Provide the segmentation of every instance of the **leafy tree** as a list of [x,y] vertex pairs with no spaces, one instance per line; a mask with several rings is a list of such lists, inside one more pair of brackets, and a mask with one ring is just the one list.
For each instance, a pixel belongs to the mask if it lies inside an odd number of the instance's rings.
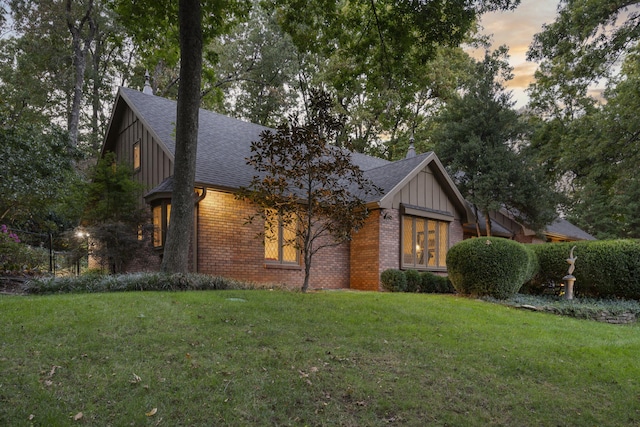
[[0,39],[0,97],[3,101],[1,106],[7,123],[66,123],[72,147],[79,146],[85,148],[87,144],[91,154],[95,154],[102,137],[107,120],[103,103],[112,96],[113,79],[120,75],[124,75],[126,48],[121,32],[111,10],[105,7],[106,0],[85,0],[78,2],[67,0],[11,0],[7,5],[7,15],[11,17],[12,32],[5,38]]
[[451,54],[445,48],[453,48],[468,40],[469,34],[475,27],[477,17],[486,11],[512,9],[520,2],[506,0],[471,2],[364,0],[327,1],[271,0],[271,4],[277,11],[282,28],[291,36],[299,51],[316,53],[324,60],[320,70],[320,80],[334,95],[349,119],[345,133],[353,138],[354,150],[379,154],[381,142],[379,135],[391,136],[393,143],[396,137],[404,138],[405,144],[410,134],[419,124],[420,113],[431,108],[435,98],[448,94],[450,72],[441,73],[442,69],[435,59],[446,57]]
[[590,88],[601,79],[608,79],[617,72],[616,64],[636,45],[640,36],[640,31],[637,24],[640,14],[637,1],[595,0],[562,0],[558,6],[559,12],[555,22],[544,26],[543,31],[536,35],[528,53],[528,59],[542,63],[536,73],[536,82],[532,87],[533,106],[543,113],[555,116],[560,114],[572,116],[580,114],[593,105],[594,100],[589,93]]
[[0,126],[0,201],[0,220],[29,229],[43,223],[55,208],[58,201],[76,175],[73,165],[74,158],[71,154],[67,134],[58,127],[49,125],[48,129],[36,126],[32,126],[4,128]]
[[472,204],[475,210],[485,215],[487,234],[491,235],[491,222],[489,213],[505,208],[516,218],[537,231],[556,217],[553,194],[543,180],[543,176],[528,156],[522,150],[526,135],[523,123],[516,112],[512,109],[513,103],[501,82],[512,77],[506,60],[507,49],[503,47],[491,54],[487,53],[483,61],[477,62],[472,77],[464,87],[461,95],[451,100],[437,120],[438,126],[432,136],[436,146],[436,151],[454,179],[464,197]]
[[89,233],[93,243],[91,253],[102,265],[107,265],[112,273],[121,273],[131,260],[143,253],[148,242],[138,238],[143,226],[148,222],[148,211],[138,204],[144,187],[131,178],[132,170],[128,165],[115,162],[115,154],[108,153],[99,160],[91,175],[91,181],[87,187],[87,202],[83,222]]
[[331,114],[331,98],[325,93],[313,91],[309,102],[307,123],[303,125],[297,117],[292,117],[289,123],[279,126],[276,132],[265,131],[259,141],[252,143],[252,154],[247,163],[255,168],[258,173],[252,180],[248,188],[244,189],[241,195],[259,206],[257,217],[265,220],[265,233],[273,233],[274,222],[267,219],[270,211],[278,212],[285,228],[295,231],[286,243],[300,249],[304,260],[305,274],[302,290],[307,291],[313,257],[322,248],[338,245],[350,239],[352,231],[361,227],[368,214],[363,199],[378,190],[351,161],[350,152],[330,143],[335,141],[343,126],[342,119]]

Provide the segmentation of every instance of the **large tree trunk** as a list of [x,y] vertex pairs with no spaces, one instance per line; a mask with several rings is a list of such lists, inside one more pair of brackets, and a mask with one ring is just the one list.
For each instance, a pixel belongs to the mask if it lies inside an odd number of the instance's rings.
[[[71,11],[72,0],[67,0],[66,5],[66,19],[68,28],[72,36],[74,75],[74,87],[71,107],[68,118],[68,128],[71,147],[77,147],[78,142],[80,111],[82,106],[85,72],[86,68],[86,57],[95,35],[95,24],[91,15],[93,7],[93,0],[89,1],[85,14],[76,27]],[[82,36],[86,25],[88,25],[86,35]]]
[[202,58],[202,47],[203,43],[201,21],[202,12],[199,0],[179,0],[180,62],[180,83],[178,93],[176,127],[176,147],[174,165],[174,184],[172,200],[171,218],[166,240],[161,271],[173,273],[184,273],[188,271],[189,250],[193,232],[194,216],[194,188],[201,82]]

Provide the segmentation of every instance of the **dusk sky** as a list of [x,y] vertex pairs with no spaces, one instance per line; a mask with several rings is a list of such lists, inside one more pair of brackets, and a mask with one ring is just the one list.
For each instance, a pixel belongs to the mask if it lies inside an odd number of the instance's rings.
[[520,4],[515,11],[489,14],[483,16],[482,23],[484,29],[483,34],[493,34],[493,46],[497,47],[505,43],[509,47],[510,61],[514,69],[515,78],[508,83],[507,87],[513,91],[513,99],[517,101],[516,108],[526,106],[527,98],[524,91],[533,79],[533,74],[537,67],[537,63],[526,62],[526,53],[535,33],[540,32],[543,24],[551,24],[555,19],[557,10],[558,0],[522,0]]

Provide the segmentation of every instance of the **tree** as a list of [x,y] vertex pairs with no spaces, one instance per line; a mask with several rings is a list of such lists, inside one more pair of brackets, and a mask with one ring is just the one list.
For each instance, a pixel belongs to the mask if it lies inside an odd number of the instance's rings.
[[83,222],[93,243],[91,255],[98,260],[100,264],[108,266],[111,273],[121,273],[130,261],[143,253],[148,242],[138,238],[143,227],[148,221],[148,211],[139,205],[139,200],[143,189],[142,185],[132,179],[132,170],[127,164],[117,163],[113,153],[107,153],[98,162],[91,175],[91,180],[87,187],[87,202]]
[[68,142],[67,134],[57,126],[51,125],[47,128],[36,126],[15,126],[8,128],[0,127],[0,177],[0,220],[29,229],[46,221],[60,198],[76,175],[73,165],[74,158]]
[[367,0],[326,1],[272,0],[271,4],[277,11],[280,23],[284,31],[290,34],[299,51],[316,53],[323,59],[316,84],[322,83],[335,97],[349,120],[345,133],[352,137],[354,150],[378,154],[384,149],[380,135],[391,136],[393,145],[398,137],[407,141],[411,133],[421,122],[421,114],[429,111],[439,96],[448,96],[450,75],[437,64],[438,57],[454,56],[447,50],[469,40],[470,32],[475,28],[477,16],[487,11],[512,9],[520,2],[507,0],[470,2]]
[[174,159],[174,186],[172,196],[172,216],[167,235],[161,269],[166,272],[187,272],[190,242],[193,231],[194,191],[198,127],[198,118],[201,96],[203,44],[228,29],[227,14],[236,11],[242,14],[240,3],[234,0],[217,1],[179,0],[177,11],[175,2],[165,1],[143,1],[137,2],[117,1],[114,6],[124,21],[125,26],[141,48],[146,50],[148,55],[157,54],[164,47],[175,53],[175,45],[168,35],[175,34],[176,27],[174,20],[177,12],[179,41],[180,67],[176,124],[176,149]]
[[517,219],[537,231],[556,218],[554,193],[545,185],[542,174],[523,150],[526,134],[521,120],[512,108],[513,103],[501,82],[511,77],[506,48],[502,47],[492,54],[486,53],[483,61],[477,62],[471,79],[464,87],[462,95],[452,100],[437,119],[438,126],[432,137],[435,143],[437,152],[465,198],[485,217],[487,234],[491,235],[490,213],[505,208]]
[[272,221],[270,216],[273,212],[277,213],[284,228],[291,231],[284,243],[299,249],[303,257],[305,272],[302,290],[307,291],[313,257],[322,248],[338,245],[350,239],[352,232],[362,226],[368,214],[363,200],[378,190],[351,161],[350,152],[330,143],[337,138],[343,125],[342,119],[330,113],[332,101],[326,93],[313,91],[309,101],[307,122],[304,126],[297,117],[292,117],[289,123],[279,126],[276,132],[264,131],[259,141],[252,143],[252,153],[247,162],[260,174],[253,177],[249,186],[241,191],[241,196],[255,203],[258,207],[257,217],[265,220],[265,232],[260,236],[273,235],[277,221]]
[[572,116],[580,114],[596,100],[588,93],[599,80],[606,80],[617,73],[616,64],[636,45],[640,37],[639,29],[637,24],[640,14],[637,1],[595,0],[562,0],[559,5],[559,14],[552,24],[545,25],[542,32],[536,35],[528,53],[528,60],[542,62],[536,74],[536,82],[531,89],[533,101],[532,105],[541,113],[556,116],[560,114]]

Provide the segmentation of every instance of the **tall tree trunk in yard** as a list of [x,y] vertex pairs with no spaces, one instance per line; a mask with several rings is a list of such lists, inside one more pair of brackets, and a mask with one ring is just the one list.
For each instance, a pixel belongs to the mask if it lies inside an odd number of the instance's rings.
[[91,44],[94,38],[96,30],[95,23],[92,16],[93,0],[89,0],[86,12],[77,25],[72,15],[71,7],[72,5],[72,0],[67,0],[65,9],[67,26],[72,36],[73,59],[74,71],[74,85],[72,103],[68,119],[68,127],[70,142],[72,147],[77,147],[78,143],[80,112],[82,106],[83,90],[86,66],[86,58]]
[[199,0],[179,0],[180,63],[180,81],[178,93],[176,125],[176,146],[174,164],[174,185],[172,199],[171,217],[166,239],[161,271],[172,273],[186,273],[188,269],[189,248],[192,237],[194,220],[194,189],[198,126],[198,118],[200,102],[203,38],[202,33],[202,12]]

